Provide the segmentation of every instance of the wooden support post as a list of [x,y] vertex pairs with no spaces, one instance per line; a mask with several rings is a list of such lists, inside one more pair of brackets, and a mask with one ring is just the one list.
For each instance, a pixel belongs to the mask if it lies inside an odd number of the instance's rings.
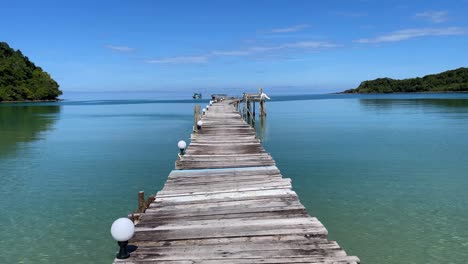
[[265,100],[266,99],[260,99],[260,104],[259,102],[260,108],[260,116],[266,116]]
[[255,119],[255,110],[256,102],[254,99],[253,104],[253,117],[251,118]]
[[138,194],[138,210],[136,210],[140,213],[143,213],[146,209],[146,203],[144,195],[144,191],[140,191]]
[[196,132],[198,131],[197,124],[197,123],[200,119],[200,105],[195,105],[194,110],[194,120],[193,131]]
[[247,97],[248,96],[244,94],[244,107],[242,113],[243,111],[242,115],[245,117],[243,118],[247,118],[247,104],[249,100]]
[[[252,108],[255,108],[255,100],[254,98],[250,98],[248,94],[246,97],[246,105],[247,111],[246,116],[246,120],[248,124],[252,125],[255,120],[253,119],[255,118],[253,113],[252,112]],[[252,102],[253,106],[251,104]]]
[[242,106],[240,107],[242,107],[241,111],[241,115],[243,119],[245,115],[245,96],[244,96],[242,102]]
[[262,88],[259,88],[260,101],[259,102],[260,112],[260,116],[266,116],[265,99],[266,98],[262,98],[263,90]]

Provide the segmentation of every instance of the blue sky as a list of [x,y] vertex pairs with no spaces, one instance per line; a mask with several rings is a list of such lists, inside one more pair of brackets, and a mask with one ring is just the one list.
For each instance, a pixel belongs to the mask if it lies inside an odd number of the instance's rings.
[[277,0],[263,1],[146,1],[26,1],[16,0],[2,3],[0,40],[8,42],[13,48],[22,50],[30,59],[50,73],[59,83],[63,91],[193,91],[198,89],[237,88],[254,89],[260,86],[285,91],[303,91],[309,93],[333,92],[356,87],[363,80],[381,77],[403,78],[425,75],[468,65],[468,0],[450,1],[380,1],[374,0],[282,1]]

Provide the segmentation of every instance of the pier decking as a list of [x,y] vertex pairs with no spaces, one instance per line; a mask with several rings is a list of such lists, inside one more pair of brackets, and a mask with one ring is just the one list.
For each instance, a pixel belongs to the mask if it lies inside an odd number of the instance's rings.
[[213,104],[202,118],[203,128],[192,135],[191,142],[184,156],[176,161],[176,169],[171,172],[164,187],[157,195],[136,226],[136,233],[128,244],[138,246],[128,259],[115,259],[115,263],[205,264],[290,263],[359,263],[359,259],[345,253],[336,242],[327,240],[327,230],[316,218],[309,215],[291,186],[291,180],[282,176],[273,159],[262,147],[253,129],[242,120],[240,115],[227,100],[219,103]]

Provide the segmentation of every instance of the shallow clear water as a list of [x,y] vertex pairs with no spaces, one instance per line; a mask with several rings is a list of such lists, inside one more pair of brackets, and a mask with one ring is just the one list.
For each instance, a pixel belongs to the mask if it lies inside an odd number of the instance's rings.
[[[267,104],[269,116],[256,124],[265,148],[272,154],[284,176],[292,178],[294,187],[309,212],[320,219],[329,230],[330,238],[338,241],[350,254],[359,256],[364,263],[465,263],[468,255],[468,95],[432,94],[428,95],[384,95],[374,96],[334,95],[277,97]],[[69,101],[58,103],[0,105],[0,235],[1,259],[8,263],[110,263],[117,248],[109,233],[112,221],[134,210],[137,205],[137,192],[143,190],[151,194],[161,188],[177,156],[177,140],[189,138],[192,123],[193,101],[121,100],[105,100]]]

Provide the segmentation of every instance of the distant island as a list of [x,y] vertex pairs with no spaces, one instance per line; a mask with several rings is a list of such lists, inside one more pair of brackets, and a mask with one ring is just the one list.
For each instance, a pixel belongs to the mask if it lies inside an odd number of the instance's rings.
[[373,80],[364,81],[356,88],[347,90],[341,93],[403,93],[426,92],[468,92],[468,68],[458,68],[458,69],[446,71],[438,74],[427,75],[421,78],[414,78],[401,80],[388,78],[380,78]]
[[21,51],[12,49],[6,42],[0,42],[0,102],[5,101],[47,101],[56,100],[62,94],[56,81],[52,79],[50,75],[32,62],[27,57],[23,55]]

